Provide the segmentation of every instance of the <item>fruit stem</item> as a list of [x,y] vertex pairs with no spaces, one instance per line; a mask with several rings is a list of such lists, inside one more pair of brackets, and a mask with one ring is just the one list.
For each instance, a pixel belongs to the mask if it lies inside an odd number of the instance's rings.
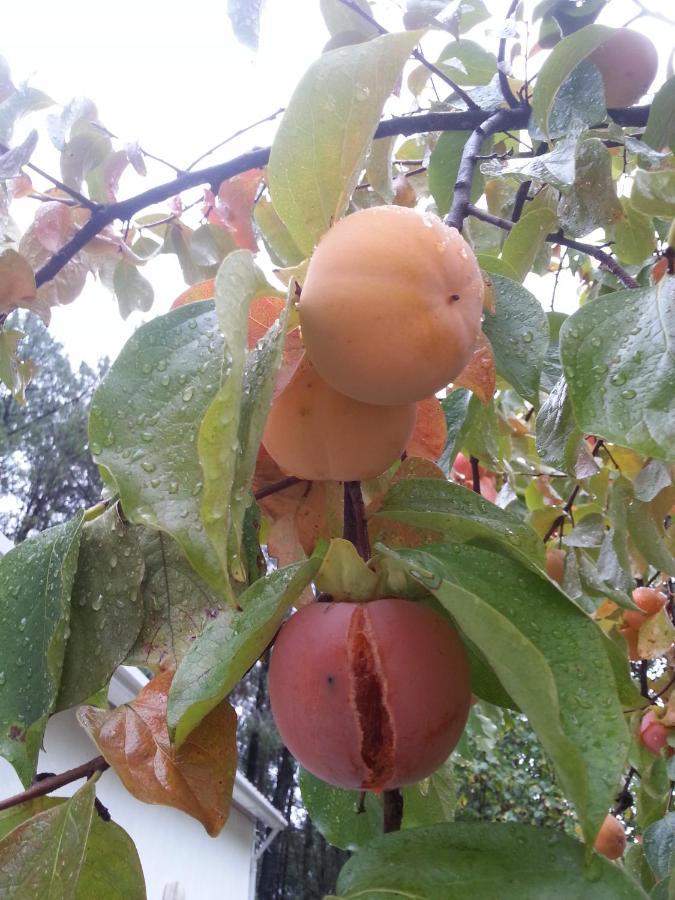
[[388,833],[400,830],[403,816],[403,797],[401,791],[397,788],[383,792],[383,798],[384,816],[383,829],[384,833]]
[[367,561],[371,555],[371,551],[360,481],[345,481],[344,486],[344,512],[343,537],[354,544],[360,556]]

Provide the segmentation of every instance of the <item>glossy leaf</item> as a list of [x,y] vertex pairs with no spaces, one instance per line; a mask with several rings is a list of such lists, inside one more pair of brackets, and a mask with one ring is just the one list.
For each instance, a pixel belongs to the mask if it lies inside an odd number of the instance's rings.
[[[549,117],[547,132],[550,138],[561,138],[572,131],[577,132],[604,120],[606,114],[603,81],[597,68],[589,62],[581,61],[565,79],[556,95]],[[528,131],[533,139],[546,140],[546,133],[538,125],[533,116],[530,121]]]
[[424,900],[472,900],[498,897],[502,900],[516,900],[554,896],[560,900],[644,900],[647,896],[637,884],[611,862],[595,857],[589,874],[585,866],[583,845],[559,831],[512,824],[462,823],[458,822],[399,832],[381,836],[351,858],[343,868],[338,879],[337,890],[343,900],[401,896]]
[[227,695],[259,657],[273,638],[287,612],[318,571],[319,561],[315,559],[272,572],[267,578],[256,581],[237,599],[243,610],[230,621],[221,617],[214,620],[194,643],[179,668],[171,688],[167,713],[167,721],[177,746],[181,745],[204,718]]
[[140,592],[143,620],[135,642],[128,652],[124,661],[131,665],[137,665],[156,671],[163,669],[175,669],[208,623],[219,617],[229,618],[232,614],[232,606],[198,577],[177,543],[167,535],[151,529],[134,528],[145,569]]
[[381,802],[372,792],[366,792],[364,798],[365,811],[359,812],[360,795],[358,791],[345,790],[326,784],[301,767],[299,777],[299,783],[303,804],[309,815],[313,824],[330,843],[344,850],[356,850],[364,846],[381,834],[383,817]]
[[324,54],[311,65],[295,90],[280,124],[273,144],[268,169],[268,180],[274,206],[298,247],[305,255],[309,255],[318,239],[345,211],[363,165],[385,101],[392,89],[404,63],[419,37],[417,32],[383,35],[365,43],[343,47]]
[[280,320],[258,343],[252,352],[247,352],[250,304],[254,297],[269,291],[269,286],[248,251],[238,251],[225,258],[216,278],[215,293],[216,310],[221,331],[225,336],[223,374],[219,390],[206,410],[198,432],[198,453],[204,480],[204,487],[201,502],[201,519],[224,572],[229,572],[241,583],[246,579],[240,554],[244,514],[251,501],[250,488],[261,438],[274,387],[276,372],[281,361],[286,319],[285,311]]
[[354,545],[350,542],[341,538],[337,538],[331,541],[314,579],[317,589],[331,596],[336,600],[367,600],[374,597],[377,584],[376,576],[359,555]]
[[604,43],[611,37],[615,30],[601,25],[591,24],[564,38],[554,48],[542,67],[538,74],[532,98],[532,112],[535,119],[545,133],[548,133],[548,121],[555,99],[563,84],[576,66],[585,59],[598,47]]
[[538,300],[527,290],[515,282],[500,275],[490,275],[493,286],[495,303],[495,313],[485,310],[483,330],[491,341],[498,373],[503,377],[527,400],[537,406],[539,402],[539,380],[549,340],[549,330],[546,316]]
[[441,455],[448,441],[448,431],[443,406],[436,396],[417,402],[416,409],[416,418],[414,430],[406,446],[406,455],[437,461]]
[[558,210],[561,224],[566,233],[583,236],[598,228],[608,229],[622,218],[622,210],[616,193],[616,189],[612,176],[610,152],[599,138],[584,138],[577,145],[575,167],[575,179],[569,191],[562,198]]
[[236,769],[236,713],[227,703],[221,703],[212,709],[179,750],[171,746],[166,723],[167,696],[174,673],[165,671],[151,680],[131,703],[106,711],[90,706],[78,709],[78,719],[131,794],[143,802],[167,805],[182,810],[202,823],[210,836],[215,837],[220,833],[228,817]]
[[293,266],[299,264],[303,258],[303,254],[298,248],[285,225],[279,217],[271,201],[267,196],[263,195],[256,203],[254,209],[254,219],[272,259],[277,264],[283,266]]
[[588,477],[598,472],[598,467],[594,460],[574,417],[567,382],[563,376],[555,385],[539,410],[536,422],[536,446],[538,454],[544,462],[554,468],[578,478]]
[[514,159],[503,161],[495,159],[487,161],[481,164],[481,170],[484,175],[495,176],[509,176],[521,181],[535,180],[548,183],[561,190],[567,189],[574,183],[575,175],[575,155],[577,140],[576,135],[572,134],[559,140],[552,151],[532,158]]
[[[146,900],[145,882],[141,865],[135,845],[123,828],[111,821],[106,822],[96,814],[92,819],[86,844],[85,855],[80,871],[75,892],[68,895],[77,900],[90,900],[95,897],[99,900]],[[69,804],[66,798],[40,797],[11,808],[0,813],[0,843],[15,828],[39,814]]]
[[115,268],[113,275],[113,285],[115,296],[118,302],[122,318],[126,319],[135,310],[146,312],[151,309],[154,299],[154,290],[151,284],[141,273],[137,267],[121,259]]
[[94,811],[95,781],[91,779],[67,801],[50,807],[17,825],[0,843],[0,896],[9,900],[33,900],[37,898],[76,898]]
[[675,154],[675,77],[670,77],[657,91],[652,101],[646,128],[643,137],[644,142],[655,150],[660,151],[669,148]]
[[576,420],[581,430],[643,454],[661,459],[672,459],[675,442],[675,424],[669,412],[675,387],[672,367],[673,324],[675,320],[675,278],[664,278],[657,286],[630,291],[621,291],[601,296],[582,307],[567,320],[561,330],[561,355]]
[[438,213],[442,216],[446,215],[451,206],[458,169],[463,149],[470,132],[448,132],[441,133],[430,156],[428,168],[428,179],[429,189],[435,201]]
[[496,379],[495,360],[493,350],[489,340],[485,334],[481,332],[478,336],[475,349],[469,362],[454,380],[454,386],[462,388],[468,388],[485,405],[489,404],[495,394],[496,386]]
[[635,169],[630,200],[635,209],[647,215],[671,220],[675,215],[675,169],[665,169],[661,171],[648,171],[641,169]]
[[621,202],[623,215],[616,223],[614,231],[615,239],[613,249],[621,263],[631,265],[640,265],[653,254],[655,243],[655,231],[651,218],[635,209],[627,199],[623,198]]
[[[419,551],[398,551],[395,555],[410,575],[426,587],[441,602],[460,627],[490,661],[500,681],[529,720],[555,766],[565,794],[574,803],[586,836],[592,842],[605,816],[626,762],[629,737],[616,691],[613,673],[597,626],[549,581],[520,562],[469,545],[445,544]],[[604,697],[601,710],[595,702],[596,691]],[[493,588],[498,572],[499,590]]]
[[540,538],[518,515],[502,509],[484,500],[481,496],[457,484],[431,479],[415,479],[393,484],[375,518],[388,518],[407,523],[421,528],[434,530],[450,536],[453,540],[477,543],[507,554],[525,554],[536,561],[544,559]]
[[467,418],[471,396],[470,392],[464,389],[458,389],[450,392],[441,402],[446,421],[447,435],[446,445],[438,461],[440,466],[444,471],[449,472],[461,442],[463,431]]
[[55,708],[65,651],[71,592],[76,570],[81,527],[81,514],[65,524],[56,526],[18,545],[0,559],[0,665],[2,673],[0,695],[0,754],[11,762],[25,786],[29,785],[34,774],[43,734],[49,715]]
[[202,419],[219,387],[223,357],[222,342],[212,304],[204,302],[186,305],[139,327],[126,344],[93,396],[89,424],[90,448],[94,458],[118,489],[125,516],[130,522],[165,531],[177,541],[196,570],[212,588],[225,595],[229,589],[216,553],[200,522],[199,511],[203,480],[195,439]]
[[145,567],[135,531],[122,523],[117,509],[112,508],[83,526],[77,568],[71,595],[69,631],[57,704],[59,710],[81,703],[107,685],[115,669],[124,659],[135,641],[143,623],[144,611],[140,590]]
[[541,207],[526,212],[513,227],[507,236],[502,249],[502,258],[517,274],[518,280],[522,282],[531,269],[538,253],[545,242],[548,234],[555,230],[557,219],[555,212],[547,207]]

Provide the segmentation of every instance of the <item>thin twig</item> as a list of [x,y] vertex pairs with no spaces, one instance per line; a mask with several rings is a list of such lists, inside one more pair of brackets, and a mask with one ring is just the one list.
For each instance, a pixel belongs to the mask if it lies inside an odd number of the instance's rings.
[[190,171],[207,157],[235,139],[252,130],[265,122],[272,121],[285,111],[285,107],[280,107],[279,109],[267,116],[256,121],[247,126],[240,129],[202,154],[187,167],[186,171]]
[[303,480],[294,476],[289,476],[279,481],[271,484],[254,493],[254,497],[257,501],[266,497],[286,489],[296,484],[300,483]]
[[[502,95],[510,108],[514,108],[520,105],[518,100],[513,93],[510,86],[507,75],[504,71],[507,39],[505,35],[499,40],[498,57],[498,74]],[[512,0],[506,16],[507,21],[513,17],[519,4],[520,0]]]
[[0,811],[11,808],[25,802],[50,793],[66,785],[82,778],[89,778],[97,772],[102,772],[109,768],[109,765],[103,756],[98,756],[80,765],[60,774],[41,779],[21,793],[0,801]]
[[[480,108],[467,92],[466,92],[454,81],[435,65],[427,60],[420,50],[412,50],[412,56],[416,59],[433,74],[451,87],[470,109],[478,110]],[[340,0],[340,2],[354,13],[370,23],[377,31],[381,36],[390,33],[366,12],[360,8],[354,0]]]
[[[65,193],[80,205],[93,211],[99,208],[100,204],[91,200],[76,190],[72,188],[32,163],[26,162],[23,167],[30,169],[44,178],[60,190]],[[0,142],[0,155],[9,152],[10,148]],[[55,198],[48,198],[53,200]]]
[[480,495],[481,493],[480,481],[479,462],[475,456],[470,456],[470,462],[472,474],[472,491]]
[[344,486],[344,521],[343,534],[345,539],[353,543],[361,557],[366,561],[370,559],[371,551],[360,481],[345,481]]
[[[560,231],[546,236],[547,242],[561,245],[576,250],[594,258],[605,268],[609,271],[627,288],[634,289],[639,287],[639,283],[628,273],[622,267],[613,257],[600,248],[590,244],[584,243],[567,238]],[[469,203],[468,202],[465,213],[507,231],[512,229],[514,223],[509,220],[496,216]]]
[[[206,184],[217,185],[237,174],[265,166],[269,160],[270,147],[254,150],[213,166],[180,174],[174,179],[125,200],[101,206],[88,221],[36,274],[36,284],[40,286],[54,277],[92,239],[103,229],[117,220],[126,222],[143,209],[167,200],[183,191]],[[381,121],[373,137],[384,138],[399,135],[406,136],[433,131],[471,131],[494,114],[490,111],[472,109],[460,112],[432,112],[411,116],[394,117]],[[645,126],[651,107],[642,106],[609,111],[611,117],[618,124],[626,126]],[[529,109],[522,107],[511,110],[502,110],[510,128],[518,129],[526,127],[529,116]]]

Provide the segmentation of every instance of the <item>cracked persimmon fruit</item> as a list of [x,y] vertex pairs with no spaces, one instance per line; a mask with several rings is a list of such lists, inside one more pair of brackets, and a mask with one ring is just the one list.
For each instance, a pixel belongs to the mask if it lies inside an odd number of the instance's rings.
[[604,86],[606,107],[611,108],[618,108],[631,106],[645,94],[655,78],[658,66],[658,56],[655,46],[645,35],[627,28],[619,28],[602,44],[589,55],[588,60],[596,66],[600,72]]
[[461,640],[449,622],[425,605],[404,599],[387,598],[363,602],[316,602],[299,610],[282,628],[274,644],[269,671],[269,689],[272,712],[282,740],[301,765],[325,782],[347,789],[380,791],[420,781],[440,766],[455,747],[464,729],[471,703],[469,666]]
[[287,385],[273,401],[266,422],[262,442],[266,450],[284,473],[304,479],[341,481],[364,480],[378,476],[400,457],[413,431],[416,418],[416,403],[385,407],[361,402],[336,391],[323,380],[305,354]]
[[305,350],[322,378],[336,390],[367,404],[397,405],[425,399],[450,383],[465,367],[472,356],[481,321],[485,285],[473,251],[456,229],[447,227],[437,216],[398,206],[382,206],[361,210],[337,222],[321,239],[310,261],[298,305]]

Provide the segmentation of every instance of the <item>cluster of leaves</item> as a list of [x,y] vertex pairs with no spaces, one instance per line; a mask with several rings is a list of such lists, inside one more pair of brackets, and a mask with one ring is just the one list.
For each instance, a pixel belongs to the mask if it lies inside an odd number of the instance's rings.
[[[556,891],[568,897],[666,897],[673,830],[668,812],[671,770],[637,741],[639,710],[668,688],[669,672],[637,690],[620,627],[635,584],[675,574],[673,536],[666,528],[674,501],[671,334],[675,288],[667,223],[675,215],[673,78],[661,87],[639,126],[607,117],[600,74],[586,59],[612,32],[592,24],[566,29],[550,3],[539,11],[565,31],[535,79],[530,105],[514,106],[469,160],[465,112],[484,122],[508,101],[503,82],[508,66],[465,35],[489,21],[485,5],[474,0],[439,18],[442,4],[411,3],[408,18],[455,37],[436,59],[434,89],[449,85],[453,92],[439,100],[419,70],[404,71],[416,105],[433,107],[434,119],[411,116],[390,133],[416,133],[408,140],[372,137],[422,32],[376,33],[364,3],[323,2],[333,47],[309,68],[287,107],[263,172],[260,153],[204,199],[205,222],[193,229],[183,221],[183,202],[115,233],[109,219],[175,193],[176,183],[120,208],[115,196],[119,174],[129,164],[142,168],[139,148],[115,149],[89,104],[71,106],[50,120],[62,173],[27,232],[0,257],[4,272],[0,314],[22,304],[39,312],[76,296],[90,271],[112,284],[124,310],[148,307],[150,294],[137,268],[159,252],[176,252],[195,300],[138,328],[92,397],[89,447],[107,485],[104,503],[22,543],[0,561],[0,751],[29,785],[49,715],[103,692],[120,662],[138,663],[158,674],[128,710],[81,709],[80,719],[129,789],[142,799],[173,804],[199,818],[213,834],[225,819],[234,764],[234,718],[225,699],[270,643],[290,608],[321,590],[335,598],[423,597],[456,623],[469,653],[474,693],[481,701],[528,717],[584,837],[510,822],[467,822],[457,818],[449,769],[405,790],[403,831],[378,837],[382,807],[373,796],[359,817],[353,797],[303,775],[301,784],[308,811],[333,844],[359,849],[340,875],[338,890],[343,898],[394,889],[438,898],[469,876],[478,897]],[[268,405],[294,368],[295,297],[313,247],[335,219],[358,208],[398,200],[457,214],[466,163],[480,166],[460,218],[493,287],[476,355],[455,386],[421,415],[408,459],[362,487],[374,556],[367,564],[342,535],[343,499],[340,485],[299,483],[271,493],[283,476],[259,448]],[[35,878],[83,879],[95,851],[90,785],[63,806],[24,805],[10,822],[0,852],[11,855],[20,844],[41,859]],[[630,764],[641,774],[634,824],[645,835],[624,869],[593,856],[590,848]],[[580,280],[582,306],[571,316],[548,312],[523,284],[528,273],[558,273],[565,267]],[[1,158],[9,240],[9,203],[31,194],[24,172],[36,140],[30,138]],[[459,482],[452,466],[459,452],[478,461],[499,490],[494,504]],[[651,625],[644,665],[670,651],[675,630],[666,612]],[[47,99],[13,86],[0,109],[0,122],[10,122]],[[70,864],[48,870],[39,839],[62,851],[61,830],[79,822]],[[19,398],[27,379],[10,336],[0,359],[4,382]],[[562,588],[545,575],[545,545],[554,535],[567,552]],[[147,760],[156,751],[182,776],[155,784]],[[258,268],[253,253],[264,249],[277,267],[274,285]],[[198,790],[201,768],[217,786],[205,807]],[[527,151],[507,126],[509,114],[539,151]],[[614,253],[578,241],[601,229]],[[280,567],[266,574],[260,544],[279,560]],[[190,752],[195,743],[208,749],[196,763]]]

